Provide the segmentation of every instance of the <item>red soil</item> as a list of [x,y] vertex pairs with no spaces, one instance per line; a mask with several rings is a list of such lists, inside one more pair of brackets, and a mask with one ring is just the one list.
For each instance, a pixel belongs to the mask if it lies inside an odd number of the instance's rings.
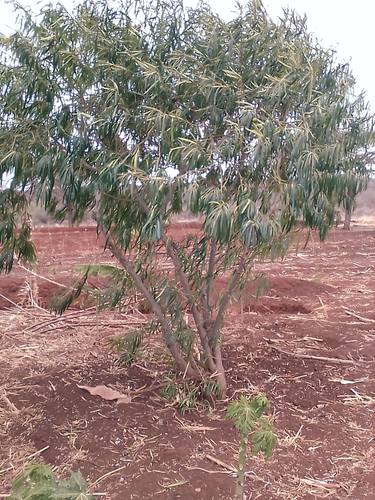
[[[43,460],[56,466],[59,473],[64,476],[67,467],[81,470],[94,491],[105,492],[108,500],[141,499],[233,499],[233,477],[205,456],[212,455],[228,464],[236,465],[238,436],[224,416],[227,402],[220,402],[210,412],[202,408],[182,416],[160,396],[158,385],[173,368],[158,339],[148,339],[142,356],[132,368],[119,368],[107,341],[116,333],[121,334],[129,319],[114,313],[88,314],[70,323],[57,323],[38,328],[49,316],[32,308],[16,309],[5,298],[22,305],[22,289],[28,281],[43,305],[61,287],[32,276],[17,266],[11,275],[0,277],[0,324],[1,358],[0,387],[16,410],[0,399],[0,493],[6,493],[16,472],[27,462]],[[255,283],[247,283],[242,301],[235,300],[226,319],[224,357],[228,378],[230,399],[242,392],[249,394],[260,391],[267,393],[280,441],[270,462],[249,458],[247,494],[262,500],[334,498],[358,500],[375,498],[374,458],[375,346],[374,274],[375,230],[350,232],[334,231],[325,245],[312,240],[307,249],[289,254],[283,262],[261,264],[256,270],[264,273],[268,286],[260,300],[254,299]],[[45,228],[34,232],[39,258],[37,273],[59,283],[68,284],[77,273],[75,266],[80,263],[111,261],[110,252],[103,252],[94,229]],[[122,406],[93,397],[78,388],[77,384],[106,384],[131,395],[132,402]],[[186,225],[173,231],[175,238],[181,238],[189,229],[200,230],[194,225]],[[225,283],[219,281],[216,290],[218,294]],[[334,358],[334,363],[323,359]]]

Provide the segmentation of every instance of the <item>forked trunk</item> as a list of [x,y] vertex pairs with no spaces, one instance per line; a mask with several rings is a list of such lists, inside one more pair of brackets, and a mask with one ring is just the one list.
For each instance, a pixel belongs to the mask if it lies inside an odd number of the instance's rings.
[[221,351],[220,338],[220,330],[222,325],[224,313],[233,290],[241,274],[244,264],[244,258],[241,262],[229,284],[221,302],[218,312],[214,321],[209,321],[209,327],[206,326],[200,311],[197,306],[194,295],[173,241],[164,235],[163,240],[168,254],[174,264],[175,269],[191,311],[194,320],[197,338],[200,342],[200,355],[195,357],[192,352],[187,355],[175,334],[173,325],[163,309],[135,268],[133,263],[111,236],[107,234],[107,246],[112,252],[132,279],[136,287],[149,304],[159,323],[168,349],[174,359],[179,370],[185,376],[191,379],[199,381],[210,379],[216,381],[218,397],[223,400],[226,396],[227,386]]
[[[205,364],[199,363],[197,358],[190,358],[188,364],[192,370],[189,375],[192,379],[199,381],[206,379],[213,379],[217,384],[217,394],[219,399],[223,399],[226,397],[227,389],[227,385],[224,367],[222,361],[221,349],[220,345],[218,345],[212,349],[210,353],[210,362],[206,362]],[[176,362],[176,364],[182,373],[181,365],[176,358],[175,353],[169,350]],[[187,374],[185,371],[183,375]]]

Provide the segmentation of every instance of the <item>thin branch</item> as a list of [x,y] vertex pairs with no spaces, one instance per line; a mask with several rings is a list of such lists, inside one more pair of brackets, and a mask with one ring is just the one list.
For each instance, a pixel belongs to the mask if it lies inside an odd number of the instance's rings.
[[237,286],[245,269],[247,261],[246,258],[247,254],[244,254],[241,258],[236,270],[234,271],[226,289],[222,296],[220,301],[220,305],[217,313],[216,318],[210,330],[210,338],[215,339],[218,331],[222,325],[225,312],[233,293]]
[[204,303],[205,315],[205,320],[208,322],[210,319],[210,298],[212,285],[214,274],[215,263],[217,248],[217,244],[216,240],[211,239],[210,255],[209,253],[208,267],[206,279],[205,294],[204,300],[205,304]]
[[344,306],[345,313],[348,315],[356,318],[363,322],[368,323],[375,323],[375,321],[374,319],[361,316],[348,309],[345,307]]
[[164,234],[161,238],[165,246],[167,254],[171,258],[187,299],[194,319],[206,358],[207,366],[211,372],[216,372],[216,367],[213,361],[212,354],[209,344],[207,333],[204,327],[202,318],[195,304],[195,302],[187,276],[183,270],[182,263],[179,257],[173,241]]
[[148,302],[153,312],[159,321],[163,331],[166,344],[181,370],[191,377],[197,377],[197,375],[184,359],[178,346],[173,337],[173,333],[169,324],[163,313],[161,308],[147,287],[129,259],[124,254],[116,244],[111,235],[107,236],[107,245],[117,259],[121,264],[132,279],[137,289],[141,292]]
[[326,362],[336,364],[342,364],[351,365],[362,362],[366,363],[368,361],[356,361],[347,359],[335,358],[305,354],[287,351],[274,346],[270,344],[270,348],[282,354],[293,357],[305,359],[309,359]]

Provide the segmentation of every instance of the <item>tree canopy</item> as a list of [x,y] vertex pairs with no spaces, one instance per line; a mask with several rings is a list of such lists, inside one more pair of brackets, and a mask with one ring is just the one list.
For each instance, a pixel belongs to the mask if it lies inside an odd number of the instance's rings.
[[[324,238],[334,219],[334,207],[348,204],[348,195],[364,188],[372,138],[373,120],[363,96],[355,94],[354,79],[347,64],[338,63],[333,52],[322,48],[308,30],[306,20],[287,10],[277,22],[270,19],[259,0],[239,8],[232,21],[224,21],[206,5],[185,9],[181,1],[161,0],[146,2],[128,0],[111,4],[104,1],[85,1],[70,14],[62,5],[46,7],[36,18],[22,10],[19,31],[1,39],[0,94],[0,176],[13,175],[10,187],[0,192],[0,269],[10,271],[14,257],[30,261],[36,256],[30,238],[29,199],[33,197],[60,221],[71,211],[76,222],[89,212],[120,265],[114,272],[117,304],[132,285],[149,301],[159,329],[181,372],[200,379],[206,373],[216,376],[223,394],[226,389],[221,353],[221,328],[228,303],[251,271],[254,261],[265,256],[278,257],[286,251],[290,233],[300,221]],[[167,231],[174,216],[187,211],[202,220],[202,231],[176,243]],[[174,273],[159,273],[156,252],[163,247],[174,266]],[[210,293],[216,278],[228,275],[228,286],[216,301]],[[193,314],[193,325],[183,312],[186,307]],[[56,199],[56,187],[64,196]]]

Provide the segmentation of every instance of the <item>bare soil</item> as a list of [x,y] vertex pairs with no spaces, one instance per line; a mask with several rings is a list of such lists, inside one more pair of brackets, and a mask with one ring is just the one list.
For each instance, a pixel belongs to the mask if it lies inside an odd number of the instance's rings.
[[[237,461],[238,436],[224,416],[228,401],[218,403],[210,409],[201,404],[193,412],[182,414],[160,395],[160,385],[174,371],[170,358],[157,338],[148,338],[140,357],[131,368],[120,367],[109,341],[114,335],[122,334],[145,320],[143,313],[98,312],[81,302],[61,318],[53,316],[45,309],[54,295],[79,274],[77,265],[92,262],[113,262],[110,253],[104,252],[93,228],[47,228],[33,232],[39,258],[36,276],[17,265],[11,275],[0,277],[0,486],[0,494],[8,494],[13,477],[28,463],[39,461],[51,463],[62,477],[70,469],[82,471],[93,492],[104,493],[108,500],[139,499],[233,499],[234,474],[229,470],[213,462],[208,455],[234,467]],[[375,499],[375,300],[375,229],[357,227],[351,232],[334,230],[325,244],[311,238],[307,248],[295,247],[281,263],[264,262],[257,267],[267,280],[267,287],[261,299],[254,299],[255,283],[246,284],[244,296],[235,300],[226,318],[224,360],[228,372],[230,401],[241,393],[251,395],[262,390],[268,397],[279,440],[272,458],[268,462],[248,457],[247,496],[254,499]],[[90,395],[77,386],[105,384],[131,396],[131,403],[117,404]],[[187,223],[173,230],[175,238],[182,238],[189,230],[198,231],[198,225]],[[224,283],[219,282],[215,290],[218,294]]]

